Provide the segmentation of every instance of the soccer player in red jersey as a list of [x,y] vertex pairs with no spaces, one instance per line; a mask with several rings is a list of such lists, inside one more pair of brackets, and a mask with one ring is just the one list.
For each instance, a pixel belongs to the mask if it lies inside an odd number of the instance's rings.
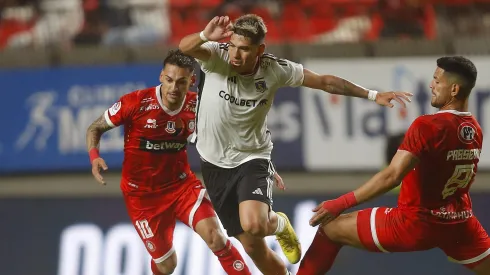
[[101,134],[117,126],[124,125],[124,157],[120,187],[122,191],[129,216],[152,258],[151,267],[155,275],[172,274],[177,264],[177,259],[172,243],[176,220],[180,220],[200,235],[217,257],[227,274],[251,274],[240,254],[222,232],[212,205],[207,196],[205,188],[190,169],[186,148],[187,139],[195,130],[195,113],[197,94],[188,91],[195,81],[194,69],[195,63],[194,59],[178,51],[171,51],[166,58],[160,76],[161,85],[154,87],[129,93],[125,95],[94,122],[87,130],[87,143],[94,177],[102,184],[106,184],[100,173],[100,169],[107,170],[106,162],[99,156],[98,150]]
[[[331,267],[336,256],[343,245],[348,245],[374,252],[405,252],[426,250],[437,247],[444,251],[450,260],[464,265],[478,274],[490,274],[490,238],[473,213],[469,191],[475,176],[482,147],[483,135],[480,126],[474,117],[468,111],[468,100],[470,93],[476,82],[477,70],[471,61],[463,57],[444,57],[437,60],[437,66],[431,84],[432,96],[431,105],[439,109],[436,114],[419,116],[410,126],[398,151],[388,166],[359,188],[334,200],[324,201],[313,210],[315,214],[310,221],[311,226],[321,225],[312,243],[301,262],[298,275],[325,274]],[[400,184],[403,180],[397,208],[378,207],[340,215],[345,210],[383,194]]]

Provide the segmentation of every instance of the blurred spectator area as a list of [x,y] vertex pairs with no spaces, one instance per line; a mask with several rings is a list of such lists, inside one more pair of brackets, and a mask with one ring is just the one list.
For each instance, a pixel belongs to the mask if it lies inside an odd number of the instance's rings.
[[265,21],[268,28],[267,42],[271,44],[300,42],[305,43],[327,43],[373,41],[384,38],[405,39],[434,39],[455,36],[490,36],[490,0],[294,0],[0,0],[0,48],[29,47],[33,48],[54,46],[64,48],[80,45],[143,45],[176,44],[185,35],[202,30],[212,17],[218,15],[228,15],[233,19],[245,13],[254,13],[260,15]]

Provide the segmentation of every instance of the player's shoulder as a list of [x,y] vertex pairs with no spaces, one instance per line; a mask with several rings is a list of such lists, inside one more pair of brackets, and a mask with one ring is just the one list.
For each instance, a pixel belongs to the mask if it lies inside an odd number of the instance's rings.
[[198,95],[196,92],[190,91],[186,94],[186,99],[185,99],[183,111],[188,112],[186,111],[194,112],[197,105]]
[[432,130],[436,124],[435,121],[436,117],[432,114],[425,114],[427,115],[422,115],[416,118],[412,123],[410,128],[413,130],[422,131],[426,132]]
[[288,66],[288,62],[290,62],[289,60],[275,56],[274,54],[268,53],[263,53],[261,56],[261,67],[263,68],[271,65]]

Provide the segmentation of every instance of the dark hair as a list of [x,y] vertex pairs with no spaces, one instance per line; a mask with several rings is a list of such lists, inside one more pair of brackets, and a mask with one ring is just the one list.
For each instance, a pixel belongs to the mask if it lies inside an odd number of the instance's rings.
[[233,25],[233,32],[238,35],[241,35],[250,39],[253,44],[260,44],[264,42],[265,36],[267,32],[267,29],[263,20],[260,16],[253,14],[248,14],[240,17],[236,19]]
[[193,72],[196,66],[196,62],[194,58],[190,56],[186,55],[179,50],[170,50],[167,55],[163,62],[163,65],[164,69],[167,64],[169,64],[174,65],[179,67],[188,69],[189,71]]
[[477,77],[477,70],[473,62],[466,58],[461,56],[453,56],[451,57],[442,57],[437,60],[437,66],[442,69],[446,72],[453,74],[459,77],[461,81],[458,83],[461,87],[463,93],[462,94],[463,97],[468,97],[475,85]]

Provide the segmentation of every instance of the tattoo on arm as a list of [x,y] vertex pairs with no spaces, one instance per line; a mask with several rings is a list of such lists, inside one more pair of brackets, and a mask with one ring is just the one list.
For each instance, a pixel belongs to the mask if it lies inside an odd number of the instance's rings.
[[86,135],[87,151],[89,151],[93,148],[99,148],[100,141],[102,134],[113,128],[105,121],[104,115],[102,115],[97,119],[88,127]]

